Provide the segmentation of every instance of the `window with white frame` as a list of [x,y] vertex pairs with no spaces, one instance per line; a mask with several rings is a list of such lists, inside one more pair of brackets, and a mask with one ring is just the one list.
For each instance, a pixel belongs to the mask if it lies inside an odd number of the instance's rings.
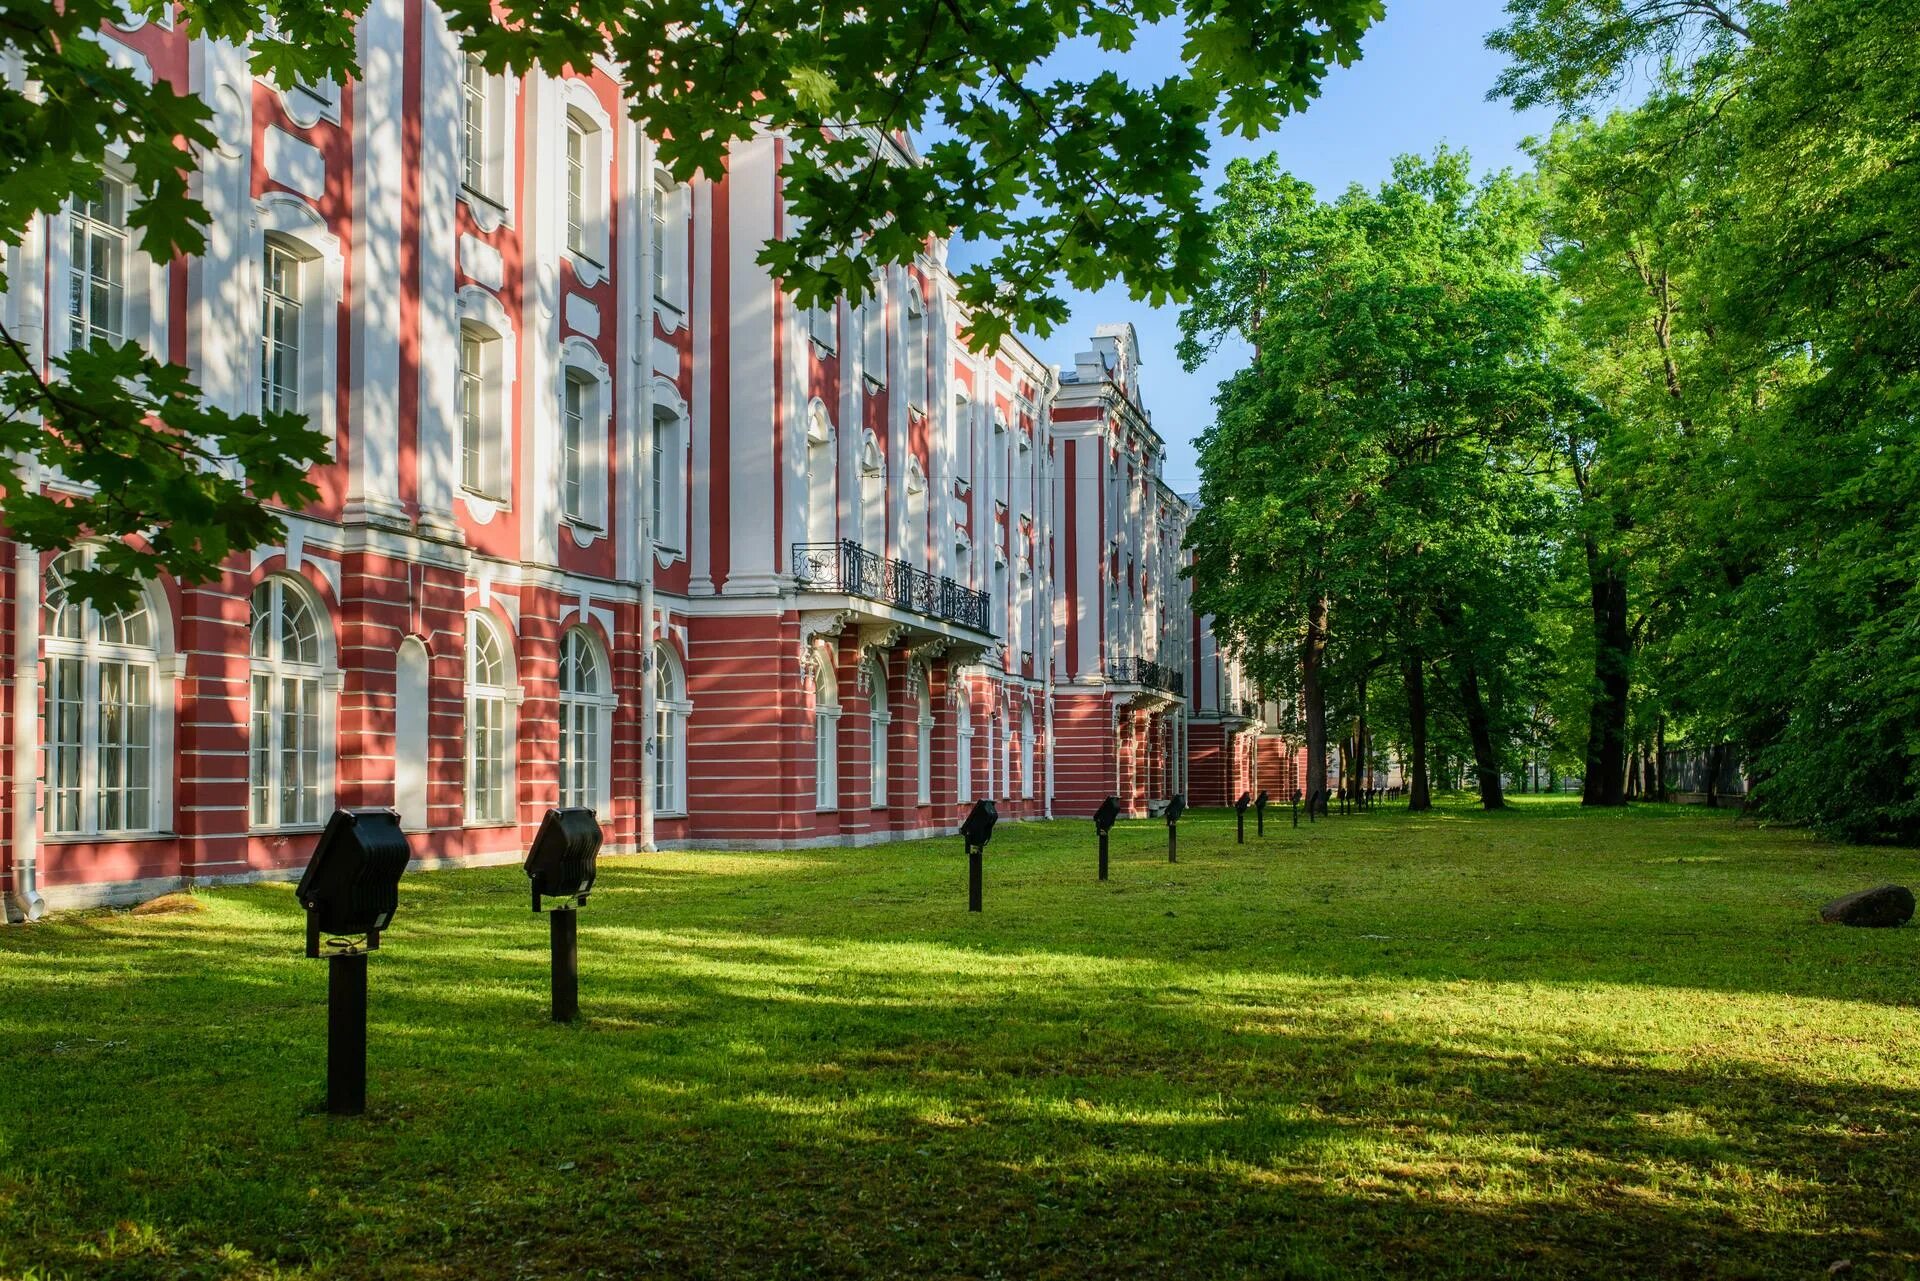
[[684,464],[686,453],[686,426],[684,414],[677,405],[656,398],[653,413],[650,468],[649,522],[657,551],[677,555],[683,549],[684,537],[683,497],[686,491]]
[[301,395],[304,327],[303,260],[288,243],[271,237],[266,240],[262,260],[261,401],[263,412],[301,412],[303,405]]
[[1003,799],[1011,798],[1012,789],[1013,763],[1013,741],[1010,722],[1008,716],[1003,714],[996,718],[999,735],[1001,760],[998,781],[998,794]]
[[71,577],[90,563],[92,551],[81,549],[64,553],[47,568],[43,611],[44,701],[43,769],[45,830],[50,837],[155,831],[160,828],[167,708],[159,693],[158,625],[144,592],[131,607],[106,614],[70,595]]
[[906,327],[904,337],[906,349],[905,375],[907,382],[907,402],[909,406],[923,411],[928,402],[928,369],[926,304],[918,284],[909,279],[906,289]]
[[111,174],[101,179],[98,193],[84,202],[76,201],[69,208],[69,348],[75,350],[101,345],[119,345],[129,338],[127,297],[131,264],[131,246],[127,219],[130,191],[128,184]]
[[584,627],[574,627],[563,635],[560,655],[559,794],[562,807],[600,808],[604,803],[608,771],[606,754],[610,739],[611,712],[615,702],[608,665],[597,642]]
[[870,804],[874,809],[887,806],[891,712],[884,659],[876,655],[867,662],[867,678],[870,689],[869,719],[870,725]]
[[973,743],[974,733],[970,694],[963,682],[959,686],[955,700],[956,742],[956,800],[962,802],[975,799],[973,783]]
[[251,596],[250,781],[250,821],[255,828],[268,829],[317,825],[322,819],[322,787],[332,748],[324,741],[323,686],[326,675],[325,612],[304,585],[287,576],[274,576],[261,583]]
[[559,466],[562,517],[571,522],[596,528],[603,527],[606,486],[602,464],[605,420],[600,382],[582,369],[568,368],[563,376]]
[[491,492],[493,478],[497,471],[493,435],[488,428],[486,409],[487,337],[474,326],[462,326],[458,370],[458,399],[461,433],[462,485],[467,491],[484,494]]
[[858,319],[862,373],[874,389],[882,388],[887,384],[886,355],[886,301],[883,284],[879,279],[874,282],[874,291],[861,307]]
[[1020,748],[1021,754],[1021,793],[1023,798],[1032,799],[1035,793],[1034,768],[1035,735],[1031,704],[1022,707]]
[[816,809],[837,810],[839,801],[838,756],[838,724],[840,713],[837,673],[831,651],[825,642],[815,641],[813,663],[816,790]]
[[663,167],[654,171],[653,185],[649,199],[651,256],[650,273],[653,296],[664,326],[671,331],[687,312],[687,232],[689,188],[675,183],[670,173]]
[[513,720],[513,668],[510,651],[497,626],[483,615],[469,615],[465,698],[467,734],[467,821],[474,824],[504,824],[514,818],[513,789],[516,738]]
[[566,250],[592,268],[594,277],[607,260],[607,202],[606,179],[608,154],[605,129],[580,107],[573,107],[566,112],[564,145]]
[[934,724],[933,707],[930,691],[930,673],[923,667],[917,674],[914,688],[917,718],[916,724],[917,802],[923,806],[932,802],[932,757]]
[[493,87],[481,57],[473,52],[464,57],[462,81],[463,119],[462,183],[468,192],[492,200],[496,189],[492,163],[490,104]]
[[808,335],[812,343],[824,352],[831,354],[837,350],[837,325],[838,303],[834,301],[825,301],[806,310]]
[[684,674],[672,647],[657,641],[654,650],[654,712],[653,805],[656,815],[678,815],[686,812],[686,726],[691,707],[687,698]]

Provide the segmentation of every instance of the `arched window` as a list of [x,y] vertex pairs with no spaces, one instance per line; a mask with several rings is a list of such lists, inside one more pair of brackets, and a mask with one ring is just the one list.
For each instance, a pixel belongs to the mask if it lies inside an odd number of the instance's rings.
[[322,796],[332,750],[327,740],[322,686],[328,670],[324,612],[304,584],[288,576],[275,576],[258,585],[251,596],[250,819],[255,828],[269,829],[315,825],[322,821]]
[[1035,741],[1033,716],[1030,703],[1022,706],[1020,751],[1021,769],[1021,793],[1023,798],[1032,799],[1035,793],[1034,772],[1034,755]]
[[962,802],[975,799],[973,780],[973,744],[974,734],[970,694],[965,682],[960,682],[955,703],[957,752],[956,775],[956,800]]
[[154,831],[162,826],[164,764],[167,758],[165,702],[159,697],[160,675],[157,649],[159,626],[144,594],[129,608],[108,615],[70,596],[71,576],[87,566],[93,553],[74,549],[54,560],[47,570],[44,603],[44,741],[45,831],[54,836]]
[[467,733],[467,820],[473,824],[509,823],[515,817],[513,787],[516,738],[513,719],[514,671],[509,650],[497,626],[482,614],[469,615],[465,690]]
[[837,674],[831,650],[825,642],[815,641],[813,657],[816,766],[816,809],[833,810],[838,808],[838,722],[840,713]]
[[886,807],[888,794],[889,736],[891,720],[885,661],[878,655],[867,661],[867,679],[870,689],[869,719],[870,723],[870,805],[875,808]]
[[676,655],[668,644],[657,642],[654,651],[654,717],[655,721],[654,792],[653,804],[656,815],[678,815],[686,812],[686,727],[691,705],[687,698],[684,676]]
[[933,708],[930,692],[930,673],[923,668],[916,675],[914,689],[917,718],[916,722],[917,802],[923,806],[932,802],[932,750],[934,725]]
[[560,804],[565,807],[600,808],[606,801],[611,710],[615,704],[608,665],[596,640],[582,627],[574,627],[563,636],[560,657],[560,753]]
[[928,402],[928,367],[926,305],[919,285],[909,277],[906,289],[906,328],[904,338],[906,349],[905,375],[907,382],[907,404],[923,413]]

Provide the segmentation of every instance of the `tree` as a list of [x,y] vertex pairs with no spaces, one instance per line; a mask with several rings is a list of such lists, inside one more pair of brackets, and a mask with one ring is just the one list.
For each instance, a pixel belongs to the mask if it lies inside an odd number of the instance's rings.
[[1503,174],[1474,185],[1466,156],[1441,150],[1430,162],[1403,156],[1377,193],[1352,189],[1333,204],[1316,204],[1270,160],[1230,166],[1220,214],[1229,269],[1183,316],[1184,351],[1194,360],[1230,328],[1241,329],[1257,350],[1254,362],[1221,385],[1218,422],[1201,438],[1202,508],[1192,528],[1196,608],[1212,614],[1229,642],[1272,661],[1286,649],[1269,638],[1298,638],[1298,679],[1308,723],[1310,779],[1325,747],[1314,723],[1330,673],[1364,719],[1370,674],[1383,665],[1404,671],[1416,773],[1424,770],[1426,674],[1444,669],[1472,742],[1484,805],[1502,805],[1500,725],[1487,695],[1525,631],[1528,582],[1544,562],[1537,550],[1545,492],[1534,479],[1546,438],[1541,429],[1564,391],[1546,357],[1552,292],[1524,268],[1538,213],[1529,187]]
[[[785,191],[798,230],[760,255],[804,304],[866,291],[878,264],[909,262],[930,237],[963,236],[996,249],[958,279],[976,343],[988,346],[1017,325],[1046,330],[1067,315],[1060,290],[1125,280],[1137,298],[1177,298],[1205,275],[1208,247],[1200,187],[1210,121],[1249,137],[1307,105],[1330,66],[1350,64],[1382,0],[1288,0],[1287,4],[1104,0],[922,0],[884,14],[848,0],[657,4],[444,0],[449,28],[494,71],[584,67],[605,56],[621,70],[635,114],[678,179],[720,172],[729,143],[766,129],[786,136]],[[101,351],[37,369],[24,334],[1,342],[4,518],[14,536],[46,550],[95,534],[117,544],[72,590],[124,602],[140,573],[202,579],[226,552],[274,537],[279,524],[264,505],[308,501],[305,472],[324,455],[324,440],[287,418],[222,417],[201,411],[189,375],[134,353]],[[205,212],[188,194],[195,153],[214,144],[206,104],[163,81],[149,85],[109,62],[94,32],[124,15],[120,0],[20,0],[0,17],[11,76],[0,81],[0,243],[17,246],[32,219],[96,192],[109,151],[124,157],[137,198],[129,220],[155,261],[200,251]],[[176,17],[193,34],[251,44],[255,69],[286,83],[355,74],[354,25],[366,2],[184,0]],[[1155,85],[1132,86],[1113,73],[1047,80],[1038,68],[1067,41],[1084,40],[1113,55],[1176,21],[1184,27],[1183,72]],[[940,137],[912,164],[888,140],[932,125]],[[54,474],[76,483],[39,502],[41,482]],[[155,15],[174,0],[132,0],[133,11]]]

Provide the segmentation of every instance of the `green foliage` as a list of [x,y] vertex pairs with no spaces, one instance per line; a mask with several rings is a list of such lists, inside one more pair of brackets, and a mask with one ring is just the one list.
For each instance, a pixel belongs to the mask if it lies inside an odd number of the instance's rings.
[[1537,237],[1538,203],[1531,185],[1502,174],[1474,184],[1466,156],[1442,150],[1430,161],[1402,157],[1386,185],[1321,204],[1270,160],[1230,165],[1219,214],[1227,270],[1182,317],[1185,352],[1192,359],[1231,329],[1253,342],[1257,359],[1222,385],[1217,422],[1201,439],[1202,503],[1190,532],[1196,605],[1270,689],[1292,690],[1294,651],[1311,601],[1328,600],[1330,699],[1357,712],[1370,673],[1383,666],[1390,680],[1408,660],[1437,665],[1436,703],[1476,683],[1498,708],[1518,707],[1505,674],[1531,640],[1529,603],[1544,575],[1555,495],[1538,480],[1552,443],[1545,430],[1571,394],[1549,357],[1553,293],[1524,263]]
[[[721,174],[728,144],[768,129],[782,136],[791,234],[760,255],[804,303],[865,292],[879,264],[910,262],[930,238],[964,237],[996,247],[989,258],[959,275],[959,295],[973,313],[972,340],[986,347],[1019,325],[1046,331],[1066,317],[1062,288],[1090,289],[1123,279],[1137,299],[1177,299],[1205,278],[1210,250],[1200,188],[1211,123],[1250,136],[1307,106],[1328,69],[1356,59],[1361,35],[1382,14],[1382,0],[1288,0],[1284,4],[1158,0],[927,0],[900,11],[842,2],[650,3],[446,0],[449,27],[494,70],[585,68],[605,56],[621,69],[635,113],[678,178]],[[105,362],[84,361],[52,372],[65,426],[43,419],[48,401],[38,396],[10,401],[4,517],[16,534],[45,549],[146,528],[165,534],[102,560],[112,572],[200,576],[228,550],[272,537],[278,522],[258,504],[303,497],[285,478],[319,458],[311,439],[281,423],[221,421],[214,440],[180,443],[213,425],[192,409],[191,383],[149,369],[144,390],[120,387]],[[108,153],[123,157],[139,199],[130,220],[155,261],[200,251],[205,211],[188,194],[195,154],[213,143],[203,102],[110,65],[94,31],[122,15],[118,0],[23,0],[6,7],[6,39],[21,79],[0,85],[0,242],[16,245],[31,220],[95,189]],[[193,33],[252,44],[254,68],[285,83],[355,73],[354,24],[365,0],[322,4],[315,0],[186,0],[178,18]],[[1046,61],[1067,42],[1086,39],[1119,54],[1147,31],[1185,30],[1181,74],[1136,87],[1109,71],[1083,80],[1047,78]],[[110,497],[64,507],[22,504],[47,468],[80,449],[123,451],[91,465],[125,483]],[[209,449],[237,469],[240,484],[187,476]],[[163,406],[162,443],[134,445],[126,427]],[[195,495],[178,514],[157,498],[183,480]],[[925,128],[938,138],[916,159],[907,135]],[[157,14],[163,0],[138,0],[136,9]],[[16,344],[4,372],[26,363]],[[108,587],[108,573],[75,590]]]
[[1112,837],[1112,879],[1096,883],[1087,823],[1001,824],[986,855],[986,912],[966,913],[957,841],[769,854],[671,853],[609,857],[580,923],[581,1024],[549,1022],[547,936],[517,867],[410,873],[372,969],[368,1116],[344,1121],[323,1115],[326,966],[301,956],[302,914],[284,884],[198,891],[196,913],[89,913],[0,932],[0,1073],[17,1105],[0,1112],[0,1275],[251,1281],[358,1278],[723,1276],[1318,1277],[1822,1276],[1841,1257],[1859,1274],[1900,1276],[1919,1252],[1920,929],[1857,931],[1817,924],[1814,909],[1836,893],[1906,875],[1913,852],[1847,849],[1677,806],[1598,812],[1524,799],[1496,816],[1447,800],[1425,820],[1392,810],[1291,828],[1283,806],[1237,847],[1230,813],[1190,810],[1171,866],[1162,823],[1122,823]]

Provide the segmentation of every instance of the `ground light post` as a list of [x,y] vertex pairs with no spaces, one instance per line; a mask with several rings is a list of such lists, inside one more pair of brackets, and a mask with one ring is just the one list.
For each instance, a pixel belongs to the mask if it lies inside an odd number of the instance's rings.
[[1177,863],[1177,824],[1185,808],[1183,796],[1176,794],[1170,801],[1165,812],[1168,831],[1168,863]]
[[975,803],[959,832],[965,843],[969,864],[969,912],[982,912],[983,870],[983,852],[997,820],[997,808],[991,800],[980,800]]
[[1243,791],[1237,799],[1234,806],[1236,813],[1236,843],[1244,846],[1244,822],[1245,814],[1252,801],[1251,792]]
[[584,906],[597,874],[597,854],[604,838],[593,809],[581,807],[548,809],[523,865],[531,886],[532,910],[537,914],[546,910],[550,924],[552,1020],[568,1024],[578,1017],[578,909]]
[[1264,811],[1270,801],[1270,793],[1263,789],[1255,799],[1255,807],[1257,826],[1257,836],[1264,838]]
[[1109,839],[1111,830],[1119,816],[1120,809],[1117,797],[1107,796],[1094,816],[1098,840],[1098,880],[1107,881],[1109,872]]
[[306,956],[329,960],[327,1074],[327,1112],[351,1117],[365,1112],[368,954],[379,947],[380,932],[388,927],[397,908],[397,886],[411,855],[397,812],[390,809],[340,809],[332,813],[296,888],[296,897],[306,911]]

